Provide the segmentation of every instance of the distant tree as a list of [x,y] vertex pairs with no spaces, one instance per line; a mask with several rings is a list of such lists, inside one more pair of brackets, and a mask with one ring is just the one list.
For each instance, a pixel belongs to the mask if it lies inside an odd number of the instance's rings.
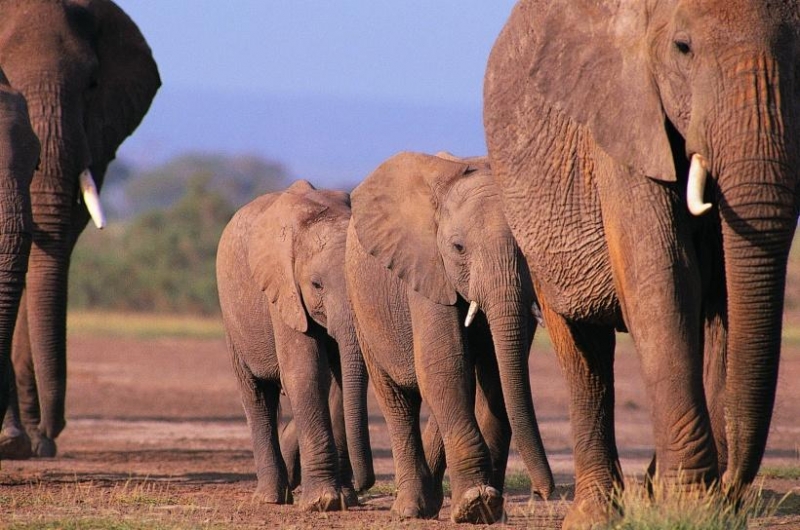
[[170,207],[182,197],[187,188],[189,181],[199,174],[207,175],[207,185],[216,191],[235,207],[239,207],[258,195],[285,188],[289,182],[288,173],[282,164],[255,156],[244,155],[232,156],[217,154],[200,153],[181,155],[156,168],[107,183],[110,187],[103,190],[104,204],[107,192],[112,203],[111,208],[121,219],[130,218],[148,211]]
[[214,174],[207,172],[198,172],[186,179],[186,186],[181,197],[171,206],[162,210],[152,210],[108,231],[91,231],[78,245],[73,255],[70,277],[70,307],[133,311],[214,314],[219,312],[214,269],[216,249],[222,231],[236,209],[214,183]]

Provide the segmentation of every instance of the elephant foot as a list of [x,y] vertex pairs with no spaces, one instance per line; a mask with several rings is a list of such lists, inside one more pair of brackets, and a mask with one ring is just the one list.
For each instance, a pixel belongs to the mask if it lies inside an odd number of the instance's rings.
[[57,454],[57,447],[55,441],[51,438],[39,433],[34,433],[30,435],[31,443],[31,448],[35,457],[40,458],[54,458]]
[[614,508],[608,500],[586,500],[582,501],[576,500],[570,508],[562,524],[562,530],[590,530],[610,527],[611,523],[620,516],[619,512]]
[[281,505],[286,504],[293,504],[294,501],[292,492],[287,485],[279,486],[268,486],[259,484],[253,497],[264,503]]
[[23,431],[15,428],[3,429],[0,433],[0,459],[17,460],[23,460],[30,459],[33,455],[32,445],[30,437]]
[[458,502],[453,502],[451,516],[451,520],[456,523],[491,524],[502,520],[504,516],[504,500],[502,495],[496,488],[486,485],[471,487],[466,491]]
[[408,519],[434,519],[438,517],[439,510],[441,506],[441,502],[432,506],[421,491],[415,492],[398,491],[397,496],[391,508],[391,513],[393,517],[403,520]]
[[301,497],[300,507],[305,511],[317,511],[321,512],[336,511],[346,511],[348,507],[348,503],[343,492],[330,488],[324,488],[316,490],[306,490],[305,487]]

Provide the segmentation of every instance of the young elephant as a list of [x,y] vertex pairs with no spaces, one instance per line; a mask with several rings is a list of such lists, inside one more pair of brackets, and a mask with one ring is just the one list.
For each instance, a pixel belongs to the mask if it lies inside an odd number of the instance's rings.
[[[436,517],[441,506],[441,467],[435,460],[440,451],[435,440],[441,434],[451,478],[453,505],[451,518],[456,522],[494,522],[503,515],[502,489],[511,431],[531,476],[533,491],[546,498],[554,488],[552,473],[546,459],[534,413],[528,371],[528,355],[535,323],[531,311],[534,295],[528,269],[503,216],[498,195],[486,160],[402,153],[386,161],[352,192],[353,214],[347,238],[346,275],[359,338],[367,367],[390,431],[398,485],[393,511],[401,517]],[[423,442],[419,426],[419,409],[423,397],[433,413]],[[476,419],[476,375],[477,379],[480,418]]]
[[[285,191],[261,196],[239,210],[223,232],[217,253],[217,281],[228,346],[252,437],[258,482],[257,493],[268,503],[287,503],[292,501],[285,463],[281,456],[278,438],[278,409],[280,390],[284,390],[292,406],[300,450],[303,489],[301,505],[306,509],[323,510],[344,509],[357,501],[353,490],[347,456],[337,457],[337,446],[350,452],[356,489],[367,489],[374,483],[366,410],[367,375],[355,333],[352,312],[347,297],[343,270],[346,231],[351,212],[347,193],[317,190],[306,181],[298,181]],[[340,387],[344,411],[344,427],[332,424],[328,401],[331,376]],[[340,439],[346,429],[346,443]]]

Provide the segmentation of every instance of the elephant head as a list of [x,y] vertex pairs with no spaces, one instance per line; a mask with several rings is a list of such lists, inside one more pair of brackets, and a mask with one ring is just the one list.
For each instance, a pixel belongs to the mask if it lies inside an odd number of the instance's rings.
[[[89,220],[88,206],[95,211],[95,222],[102,227],[102,214],[95,209],[98,197],[90,192],[100,187],[107,167],[121,142],[134,131],[147,111],[160,83],[158,71],[148,46],[137,27],[119,7],[109,0],[0,0],[0,60],[12,86],[26,97],[33,127],[42,145],[41,163],[32,180],[33,240],[25,295],[14,350],[31,350],[20,356],[33,357],[39,391],[32,387],[32,374],[17,374],[23,418],[27,427],[52,440],[64,427],[64,404],[66,369],[65,341],[68,270],[71,252],[79,235]],[[79,189],[89,192],[80,198]]]
[[[752,482],[758,469],[766,443],[776,390],[787,258],[798,216],[798,151],[800,11],[795,0],[768,2],[748,0],[633,2],[544,1],[524,0],[517,4],[492,53],[487,70],[485,89],[485,122],[495,171],[521,179],[536,179],[540,167],[525,166],[521,154],[532,141],[537,116],[561,116],[584,128],[599,148],[618,166],[629,172],[631,186],[637,186],[637,179],[649,178],[690,192],[687,201],[692,213],[701,214],[715,204],[710,221],[721,234],[724,259],[714,270],[727,291],[727,385],[737,390],[727,393],[726,412],[729,454],[724,483],[734,487]],[[708,177],[710,182],[694,182],[694,177]]]
[[395,155],[376,169],[353,191],[353,214],[356,234],[364,249],[390,269],[412,289],[435,303],[453,305],[461,298],[470,304],[466,325],[472,320],[478,307],[485,313],[492,335],[502,383],[502,391],[515,440],[531,475],[534,490],[546,498],[552,490],[553,480],[540,438],[532,402],[527,360],[535,322],[531,314],[533,290],[527,266],[504,218],[499,197],[486,158],[459,159],[446,154],[435,156],[407,152]]
[[374,482],[366,409],[367,374],[356,336],[354,318],[347,294],[344,272],[344,262],[346,235],[350,217],[350,199],[346,192],[317,190],[306,181],[298,181],[281,194],[274,194],[272,203],[255,222],[249,245],[248,262],[255,282],[269,300],[271,315],[277,315],[290,328],[301,333],[311,333],[313,325],[325,329],[338,348],[342,373],[342,388],[348,448],[356,489],[368,489]]

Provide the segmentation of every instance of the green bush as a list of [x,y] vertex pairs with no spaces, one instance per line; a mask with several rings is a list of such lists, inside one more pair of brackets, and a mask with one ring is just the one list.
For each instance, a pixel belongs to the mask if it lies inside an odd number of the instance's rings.
[[185,313],[209,315],[219,313],[214,269],[217,244],[223,229],[235,211],[234,207],[210,186],[208,176],[199,174],[190,179],[183,197],[174,205],[163,210],[151,211],[106,231],[97,231],[89,227],[81,238],[73,255],[70,276],[70,307],[74,309],[104,309],[126,311]]

